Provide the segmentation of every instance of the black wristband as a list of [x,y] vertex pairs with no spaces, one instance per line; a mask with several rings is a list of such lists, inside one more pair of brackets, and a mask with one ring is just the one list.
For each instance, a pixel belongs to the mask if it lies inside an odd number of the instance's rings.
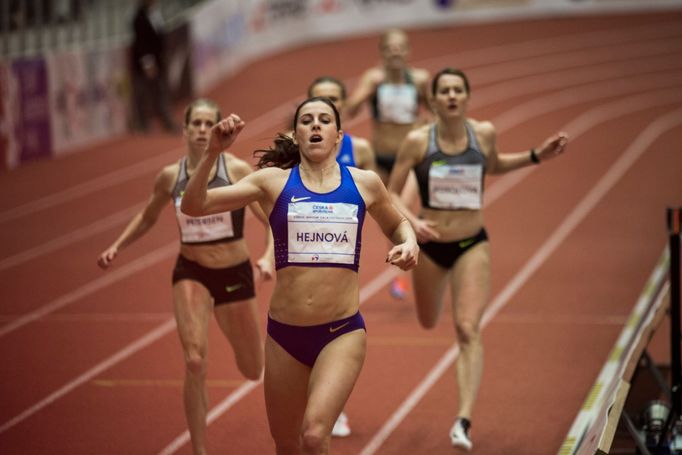
[[536,156],[536,152],[535,148],[531,148],[530,151],[530,159],[532,163],[536,164],[540,164],[540,161],[537,155]]

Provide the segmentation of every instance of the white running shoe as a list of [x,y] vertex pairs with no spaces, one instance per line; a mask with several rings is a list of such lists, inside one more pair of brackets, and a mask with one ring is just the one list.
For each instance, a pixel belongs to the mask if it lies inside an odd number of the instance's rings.
[[332,431],[332,437],[346,437],[351,434],[351,430],[348,424],[348,419],[345,413],[341,412],[334,425]]
[[450,437],[452,446],[455,447],[462,448],[466,450],[471,450],[473,446],[469,436],[469,430],[471,426],[471,422],[465,418],[457,418],[455,422],[450,431]]

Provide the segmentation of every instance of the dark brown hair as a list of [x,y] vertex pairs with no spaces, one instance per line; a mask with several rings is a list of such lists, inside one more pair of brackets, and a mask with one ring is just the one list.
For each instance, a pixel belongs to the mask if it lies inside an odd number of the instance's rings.
[[465,73],[461,70],[449,67],[447,67],[438,72],[432,79],[432,95],[435,96],[437,89],[438,83],[441,76],[446,75],[452,75],[461,77],[463,79],[465,87],[467,94],[470,94],[470,87],[468,79]]
[[[258,158],[257,168],[274,167],[278,167],[284,169],[288,169],[293,167],[301,161],[299,146],[294,142],[293,137],[285,134],[279,133],[274,141],[274,145],[266,149],[261,149],[254,151],[254,156]],[[307,104],[313,102],[323,102],[333,109],[337,131],[341,129],[340,115],[333,103],[327,97],[311,97],[302,102],[297,108],[295,112],[292,129],[295,132],[301,108]]]

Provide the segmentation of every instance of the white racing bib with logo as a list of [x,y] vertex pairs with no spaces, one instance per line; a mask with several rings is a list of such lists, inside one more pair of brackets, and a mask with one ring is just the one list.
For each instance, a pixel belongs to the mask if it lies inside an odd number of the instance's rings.
[[417,93],[415,85],[397,84],[381,84],[378,89],[378,111],[380,114],[380,120],[400,124],[408,124],[413,123],[416,119],[417,107]]
[[292,198],[293,202],[288,204],[287,222],[288,226],[288,261],[296,263],[326,263],[353,264],[355,260],[355,255],[358,224],[358,205],[346,203],[312,202],[297,202]]
[[432,165],[429,170],[429,202],[431,207],[442,209],[481,209],[482,203],[482,167],[478,165]]
[[229,211],[198,217],[192,217],[185,214],[180,210],[181,197],[177,197],[175,201],[176,214],[180,227],[182,242],[187,243],[196,243],[205,242],[233,237],[234,235],[232,219]]

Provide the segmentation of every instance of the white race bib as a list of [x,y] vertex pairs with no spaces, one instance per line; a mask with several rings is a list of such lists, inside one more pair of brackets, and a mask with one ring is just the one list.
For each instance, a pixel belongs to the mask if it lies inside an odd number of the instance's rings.
[[418,108],[418,99],[416,87],[410,84],[383,84],[379,86],[377,95],[378,103],[378,109],[380,120],[400,124],[410,124],[415,122]]
[[358,205],[345,203],[311,202],[295,202],[288,204],[287,220],[288,224],[288,262],[301,263],[327,263],[354,264],[358,224]]
[[436,166],[434,162],[429,169],[429,203],[431,207],[443,209],[481,209],[482,195],[482,165],[452,165],[444,164]]
[[233,237],[234,235],[232,219],[229,211],[198,217],[192,217],[185,214],[180,210],[181,197],[176,197],[175,202],[176,216],[180,227],[182,242],[187,243],[197,243]]

